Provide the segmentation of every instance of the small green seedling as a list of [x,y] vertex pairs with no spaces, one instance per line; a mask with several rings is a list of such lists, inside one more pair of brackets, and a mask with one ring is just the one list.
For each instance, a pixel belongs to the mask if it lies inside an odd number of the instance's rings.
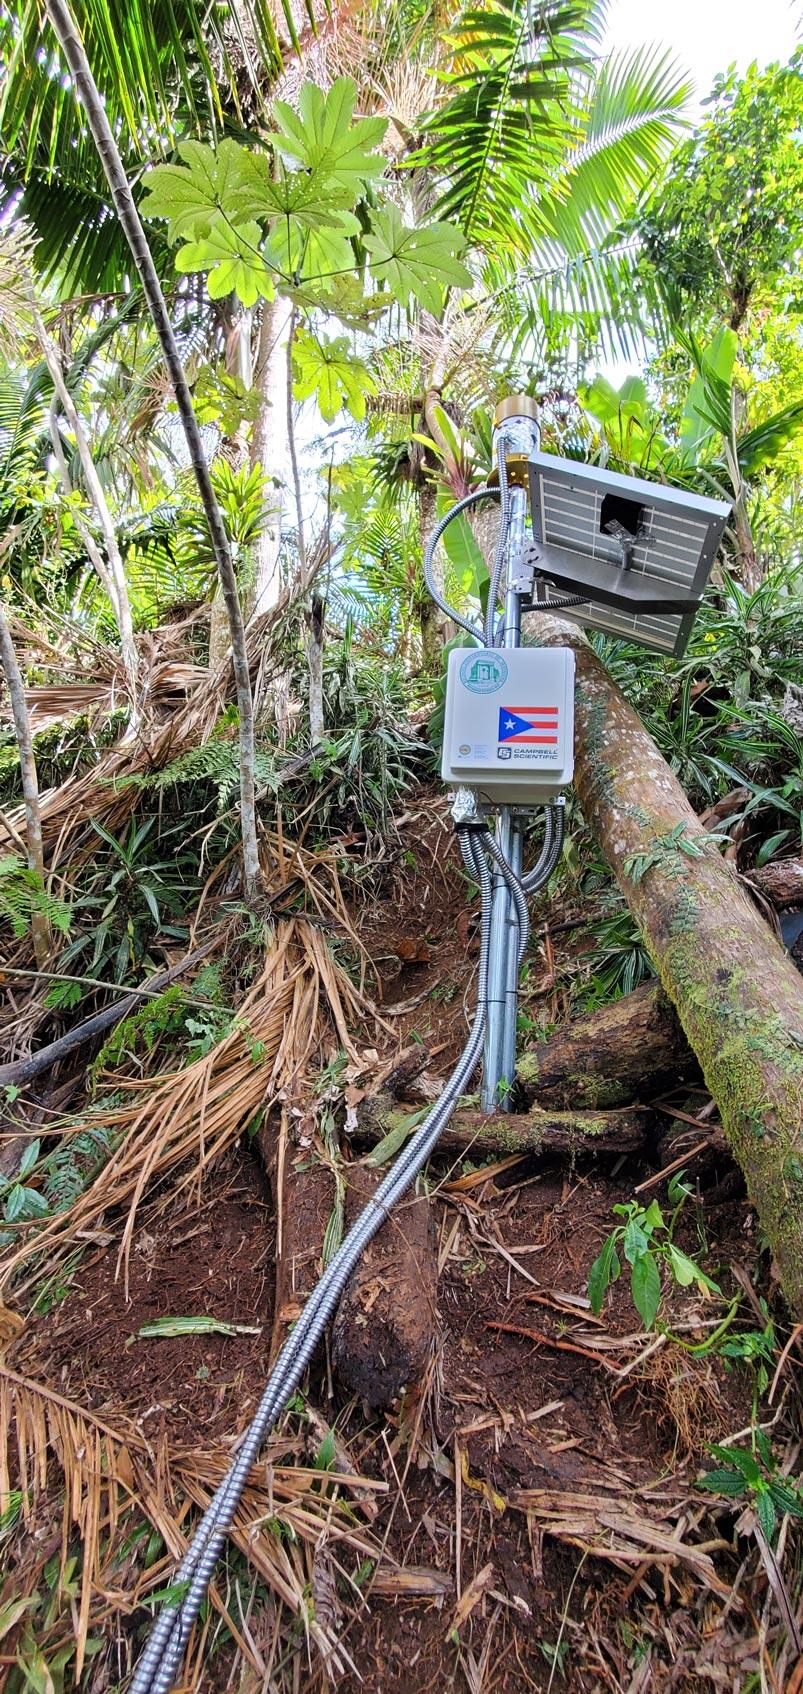
[[677,1217],[691,1190],[683,1182],[680,1172],[669,1186],[669,1198],[676,1203],[668,1222],[656,1200],[645,1208],[637,1201],[614,1205],[613,1212],[625,1220],[611,1231],[589,1273],[588,1294],[593,1313],[599,1316],[608,1287],[621,1275],[620,1251],[631,1268],[631,1293],[634,1305],[646,1328],[651,1329],[655,1322],[663,1290],[662,1272],[668,1271],[672,1280],[681,1288],[695,1284],[703,1295],[722,1292],[703,1271],[696,1261],[676,1246],[672,1238]]
[[774,1325],[765,1302],[762,1298],[761,1303],[762,1312],[767,1321],[763,1330],[756,1329],[736,1333],[721,1343],[718,1350],[730,1369],[730,1361],[738,1361],[753,1370],[752,1421],[756,1423],[758,1404],[769,1383],[769,1373],[775,1362],[775,1334]]
[[711,1444],[708,1450],[721,1464],[698,1478],[698,1486],[714,1494],[735,1500],[748,1501],[754,1505],[760,1527],[767,1541],[773,1541],[779,1517],[787,1514],[798,1519],[803,1518],[803,1495],[800,1485],[780,1473],[775,1455],[764,1431],[756,1426],[753,1431],[753,1450]]
[[[49,1213],[48,1200],[39,1190],[29,1185],[25,1179],[34,1171],[40,1156],[40,1139],[33,1139],[26,1147],[20,1160],[16,1174],[12,1177],[0,1177],[0,1202],[3,1219],[7,1224],[20,1223],[44,1217]],[[7,1246],[14,1241],[14,1232],[0,1229],[0,1246]]]

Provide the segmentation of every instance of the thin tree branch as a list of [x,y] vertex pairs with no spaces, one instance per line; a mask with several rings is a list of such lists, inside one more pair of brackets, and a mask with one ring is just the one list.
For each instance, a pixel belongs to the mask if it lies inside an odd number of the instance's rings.
[[[96,510],[102,532],[108,564],[104,566],[98,547],[86,541],[86,526],[79,520],[77,525],[108,596],[118,625],[123,660],[131,701],[132,728],[136,726],[138,715],[138,660],[126,578],[114,524],[77,409],[67,387],[59,352],[43,321],[31,289],[29,299],[35,333],[54,386],[54,397],[74,436],[88,493]],[[51,416],[51,438],[65,491],[68,495],[72,490],[54,418]]]
[[286,351],[287,369],[287,421],[288,447],[294,490],[297,525],[297,549],[302,579],[306,571],[306,557],[302,497],[299,469],[295,441],[295,433],[293,411],[293,391],[292,354],[297,315],[294,305],[290,317]]
[[[0,602],[0,660],[9,692],[12,715],[20,758],[21,775],[26,821],[28,867],[38,878],[44,891],[44,858],[37,770],[23,681],[4,608]],[[31,927],[36,965],[43,965],[48,957],[50,945],[50,929],[45,913],[31,901]]]

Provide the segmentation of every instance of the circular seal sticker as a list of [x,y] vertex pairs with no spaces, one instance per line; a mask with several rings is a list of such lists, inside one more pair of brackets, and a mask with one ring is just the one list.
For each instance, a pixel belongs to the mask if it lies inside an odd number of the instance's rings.
[[508,666],[500,654],[486,650],[470,654],[462,663],[460,669],[460,680],[469,691],[478,694],[489,694],[497,691],[505,685],[508,677]]

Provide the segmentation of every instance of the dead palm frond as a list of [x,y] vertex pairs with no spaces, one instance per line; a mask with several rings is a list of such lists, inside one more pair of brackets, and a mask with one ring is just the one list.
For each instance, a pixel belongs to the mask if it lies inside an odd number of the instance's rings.
[[130,1447],[142,1439],[122,1420],[116,1429],[43,1383],[33,1382],[0,1363],[0,1498],[8,1502],[18,1490],[22,1523],[31,1530],[39,1502],[48,1489],[51,1460],[58,1462],[62,1484],[60,1574],[64,1574],[71,1536],[77,1534],[83,1553],[78,1600],[74,1618],[76,1662],[76,1678],[80,1677],[86,1647],[93,1591],[100,1586],[101,1539],[113,1540],[118,1526],[121,1493],[130,1492],[134,1482]]
[[[47,1558],[59,1551],[59,1583],[64,1579],[71,1550],[80,1547],[80,1574],[75,1601],[67,1591],[64,1604],[35,1635],[35,1648],[49,1664],[68,1643],[74,1646],[76,1686],[84,1664],[88,1634],[133,1610],[170,1579],[173,1564],[187,1550],[187,1506],[205,1509],[231,1461],[228,1445],[199,1452],[197,1448],[153,1449],[130,1418],[116,1410],[113,1423],[32,1376],[0,1362],[0,1492],[4,1501],[19,1499],[20,1522],[15,1569],[0,1597],[31,1602],[19,1610],[19,1631],[25,1631],[28,1610],[36,1627],[37,1588],[43,1584],[42,1543]],[[377,1568],[395,1567],[366,1526],[375,1514],[373,1496],[387,1492],[387,1485],[348,1471],[305,1468],[299,1438],[279,1433],[271,1440],[249,1480],[230,1533],[232,1542],[291,1618],[302,1620],[325,1662],[334,1670],[345,1668],[347,1658],[326,1618],[309,1617],[308,1596],[315,1564],[325,1546],[335,1560],[377,1561]],[[148,1521],[165,1542],[165,1555],[146,1570],[134,1568],[121,1583],[120,1547],[134,1517]],[[251,1669],[265,1673],[258,1649],[214,1584],[209,1591],[213,1606]],[[56,1539],[41,1534],[56,1512],[62,1522]],[[16,1643],[7,1635],[6,1650]],[[299,1454],[301,1467],[290,1462]]]
[[[100,822],[113,833],[125,828],[139,800],[139,788],[130,778],[151,776],[210,738],[224,706],[235,697],[230,657],[219,670],[177,664],[173,651],[161,666],[156,655],[152,656],[146,705],[147,717],[140,725],[137,738],[106,750],[91,771],[73,776],[40,796],[46,862],[52,871],[69,861],[74,867],[90,857],[98,845],[92,821]],[[248,654],[252,677],[266,668],[266,656],[281,639],[289,601],[286,595],[274,609],[252,623],[248,631]],[[24,810],[18,805],[0,821],[0,846],[3,834],[13,843],[13,831],[24,827]],[[170,631],[159,631],[162,647],[170,647]],[[173,709],[159,712],[160,693]],[[180,698],[183,687],[190,689],[185,698]]]
[[0,358],[9,362],[19,357],[25,343],[31,336],[30,281],[34,242],[31,231],[22,221],[6,224],[0,231]]
[[98,1227],[101,1216],[126,1205],[119,1261],[126,1275],[137,1214],[145,1195],[161,1182],[164,1191],[153,1201],[159,1211],[198,1190],[211,1166],[278,1097],[300,1092],[305,1070],[334,1040],[356,1066],[360,1061],[348,1029],[373,1008],[330,954],[320,929],[300,918],[278,924],[263,970],[238,1009],[226,1035],[208,1052],[184,1068],[154,1077],[103,1076],[108,1087],[127,1090],[126,1101],[89,1112],[74,1120],[67,1134],[74,1137],[101,1126],[114,1143],[114,1152],[70,1207],[35,1228],[20,1226],[21,1244],[5,1258],[0,1285],[7,1288],[23,1266],[36,1259],[36,1279],[47,1273],[76,1242]]

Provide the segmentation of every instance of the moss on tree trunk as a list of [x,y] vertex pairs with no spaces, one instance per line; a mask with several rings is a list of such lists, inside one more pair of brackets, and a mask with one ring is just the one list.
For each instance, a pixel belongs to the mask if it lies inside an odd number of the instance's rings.
[[573,644],[577,654],[576,743],[575,781],[584,814],[617,879],[718,1106],[725,1136],[740,1166],[776,1262],[779,1277],[794,1318],[803,1319],[803,997],[799,975],[698,820],[680,786],[638,718],[578,631],[554,619],[533,619],[533,634],[542,644]]

